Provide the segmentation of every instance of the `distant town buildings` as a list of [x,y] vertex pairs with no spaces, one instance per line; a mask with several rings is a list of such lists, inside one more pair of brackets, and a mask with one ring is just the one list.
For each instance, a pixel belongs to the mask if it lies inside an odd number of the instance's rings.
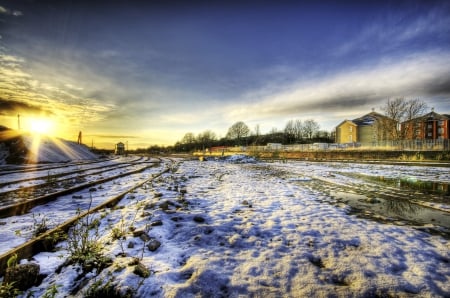
[[343,144],[348,143],[359,143],[370,144],[379,140],[386,140],[392,138],[392,129],[396,127],[392,124],[393,120],[379,113],[372,111],[372,112],[358,118],[351,120],[345,120],[339,124],[336,128],[335,138],[337,143]]
[[449,130],[450,124],[450,114],[437,114],[433,109],[430,113],[407,122],[402,123],[402,127],[406,132],[406,139],[424,139],[441,140],[450,139],[450,134]]
[[398,139],[407,140],[446,140],[450,139],[450,114],[437,114],[433,109],[430,113],[399,124],[392,119],[374,111],[363,116],[352,120],[345,120],[336,126],[335,137],[335,142],[341,144],[358,143],[364,146],[369,146],[375,144],[380,141],[390,141]]

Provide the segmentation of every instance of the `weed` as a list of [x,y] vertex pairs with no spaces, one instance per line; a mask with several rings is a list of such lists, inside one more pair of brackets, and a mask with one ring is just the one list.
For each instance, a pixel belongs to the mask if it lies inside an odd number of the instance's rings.
[[45,292],[42,297],[45,298],[54,298],[58,293],[58,288],[62,286],[54,284],[48,288]]
[[5,298],[11,298],[16,297],[21,293],[18,289],[14,287],[14,282],[9,283],[7,282],[2,282],[0,285],[0,297]]
[[133,291],[129,288],[125,293],[121,293],[120,289],[115,285],[114,284],[112,279],[110,279],[105,283],[107,284],[103,284],[102,280],[99,280],[93,283],[87,290],[84,295],[85,298],[109,297],[114,298],[129,298],[133,297]]
[[[98,221],[89,212],[87,215],[79,219],[72,228],[68,235],[68,243],[67,248],[70,254],[70,260],[73,262],[81,265],[83,269],[88,271],[93,268],[102,268],[111,261],[101,253],[102,247],[99,240],[100,238],[98,230]],[[92,195],[90,203],[92,205]],[[91,205],[88,209],[90,210]]]
[[56,175],[52,175],[50,170],[49,172],[48,170],[48,173],[46,179],[46,183],[51,184],[57,183],[56,182]]
[[54,247],[56,243],[57,243],[62,240],[66,240],[67,239],[67,235],[64,232],[64,231],[59,230],[52,233],[45,238],[45,240],[49,241],[51,247]]
[[7,261],[7,268],[12,268],[16,266],[17,264],[17,260],[18,258],[17,254],[13,254]]
[[[15,282],[4,282],[0,283],[0,297],[4,298],[17,297],[20,293],[21,295],[21,291],[14,286]],[[13,268],[17,266],[17,262],[18,256],[17,254],[13,254],[12,256],[8,258],[7,263],[7,268]]]
[[45,215],[40,219],[37,218],[34,213],[32,214],[33,220],[33,236],[36,237],[44,233],[49,229],[46,216]]

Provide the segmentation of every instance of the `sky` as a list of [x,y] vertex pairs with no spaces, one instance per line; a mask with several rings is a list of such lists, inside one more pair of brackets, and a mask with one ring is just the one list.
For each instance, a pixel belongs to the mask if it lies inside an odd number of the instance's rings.
[[82,130],[83,143],[100,148],[113,148],[116,142],[126,142],[130,148],[145,148],[151,145],[172,145],[189,132],[198,134],[211,129],[219,138],[225,136],[230,126],[242,120],[252,131],[258,126],[262,134],[275,128],[281,131],[290,119],[315,120],[323,131],[331,131],[343,120],[357,118],[374,110],[380,112],[388,100],[400,97],[422,100],[438,113],[450,114],[450,1],[110,1],[92,1],[0,0],[0,125],[17,129],[20,114],[20,129],[28,130],[46,125],[55,136],[75,141]]

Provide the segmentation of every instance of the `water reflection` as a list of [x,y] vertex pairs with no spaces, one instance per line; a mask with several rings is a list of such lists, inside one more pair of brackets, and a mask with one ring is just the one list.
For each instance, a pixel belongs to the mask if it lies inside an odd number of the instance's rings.
[[384,206],[388,212],[393,213],[400,216],[411,215],[416,215],[418,214],[421,207],[406,200],[385,199],[383,203]]
[[433,194],[437,194],[446,196],[450,196],[450,188],[448,183],[429,181],[423,181],[413,177],[389,178],[382,176],[376,176],[368,178],[385,183],[390,186],[393,186],[400,189],[418,190],[425,193]]

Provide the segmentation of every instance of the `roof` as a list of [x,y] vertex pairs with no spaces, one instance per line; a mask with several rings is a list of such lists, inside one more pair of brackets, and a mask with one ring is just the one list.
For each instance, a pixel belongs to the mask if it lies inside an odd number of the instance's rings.
[[347,120],[347,119],[343,121],[336,126],[336,128],[340,127],[341,126],[345,123],[348,122],[355,126],[357,126],[357,124],[350,120]]
[[373,111],[361,117],[351,120],[359,126],[364,126],[373,125],[374,123],[375,122],[381,119],[388,119],[390,118],[379,113]]

